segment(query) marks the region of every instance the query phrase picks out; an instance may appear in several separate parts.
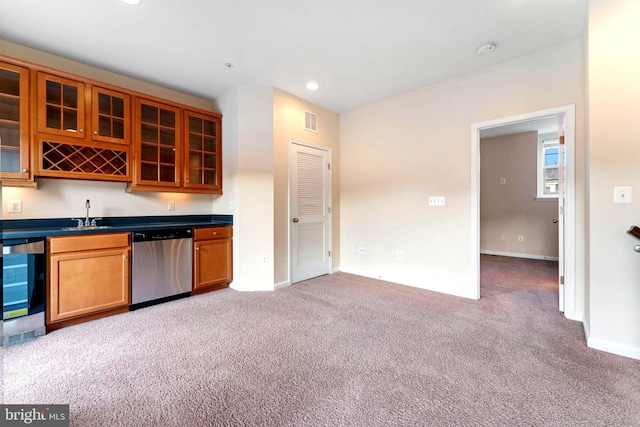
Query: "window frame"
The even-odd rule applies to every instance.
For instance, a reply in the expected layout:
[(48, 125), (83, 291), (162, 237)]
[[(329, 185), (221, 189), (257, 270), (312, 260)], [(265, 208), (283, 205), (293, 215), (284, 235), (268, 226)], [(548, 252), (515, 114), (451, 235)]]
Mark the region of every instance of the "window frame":
[[(536, 199), (549, 200), (557, 200), (559, 196), (558, 192), (552, 193), (545, 193), (545, 145), (557, 146), (560, 151), (559, 137), (557, 132), (555, 133), (538, 134), (537, 161), (537, 192)], [(563, 157), (563, 162), (566, 155), (566, 151)], [(555, 144), (549, 144), (554, 141), (555, 141)]]

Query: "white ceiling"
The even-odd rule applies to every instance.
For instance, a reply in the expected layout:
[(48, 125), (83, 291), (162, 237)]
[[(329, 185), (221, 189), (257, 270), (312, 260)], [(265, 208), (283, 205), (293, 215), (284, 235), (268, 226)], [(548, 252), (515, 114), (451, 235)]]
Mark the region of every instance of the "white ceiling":
[[(286, 0), (245, 0), (227, 1), (203, 0), (143, 0), (140, 6), (129, 6), (117, 0), (0, 0), (0, 38), (208, 99), (215, 99), (238, 85), (271, 85), (336, 112), (341, 112), (457, 76), (583, 36), (588, 0), (324, 0), (313, 2)], [(475, 52), (478, 46), (490, 40), (499, 47), (490, 55), (478, 56)], [(321, 88), (313, 93), (304, 88), (309, 80), (316, 80)], [(224, 63), (233, 63), (233, 68), (226, 68)]]

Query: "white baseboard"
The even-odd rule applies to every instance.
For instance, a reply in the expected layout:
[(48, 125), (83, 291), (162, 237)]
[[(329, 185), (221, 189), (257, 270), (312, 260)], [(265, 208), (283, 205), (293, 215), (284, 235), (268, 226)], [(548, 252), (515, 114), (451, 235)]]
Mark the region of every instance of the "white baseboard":
[(332, 274), (335, 273), (342, 271), (340, 269), (340, 267), (334, 267), (332, 270)]
[(588, 322), (583, 321), (583, 327), (585, 335), (587, 342), (590, 336), (590, 326), (586, 323)]
[(590, 331), (590, 327), (587, 322), (583, 322), (584, 331), (587, 342), (587, 346), (594, 349), (622, 356), (640, 360), (640, 348), (597, 338), (591, 337)]
[(368, 273), (366, 271), (348, 268), (341, 268), (340, 271), (346, 273), (369, 278), (390, 282), (401, 285), (422, 289), (427, 291), (436, 292), (448, 295), (470, 299), (478, 300), (475, 295), (459, 294), (450, 292), (446, 292), (440, 289), (436, 289), (428, 288), (422, 286), (418, 286), (412, 282), (408, 282), (399, 278), (388, 276), (383, 277), (383, 276)]
[[(565, 311), (564, 313), (566, 318), (570, 320), (578, 321), (584, 323), (584, 313), (579, 312), (575, 312), (571, 313)], [(586, 334), (585, 332), (585, 336), (587, 336)]]
[(528, 254), (516, 253), (505, 252), (493, 251), (481, 250), (479, 254), (494, 255), (499, 256), (512, 257), (532, 259), (546, 260), (553, 261), (559, 261), (558, 257), (539, 255)]
[[(587, 336), (587, 346), (594, 349), (599, 350), (634, 359), (640, 360), (640, 347), (631, 346), (602, 339)], [(588, 328), (585, 328), (585, 333), (588, 333)]]
[(274, 285), (274, 290), (282, 289), (283, 288), (287, 287), (291, 285), (290, 281), (284, 281), (279, 283), (278, 283)]
[(382, 280), (381, 277), (370, 274), (365, 271), (361, 270), (354, 269), (348, 268), (339, 268), (339, 271), (342, 272), (355, 275), (371, 278), (378, 279)]

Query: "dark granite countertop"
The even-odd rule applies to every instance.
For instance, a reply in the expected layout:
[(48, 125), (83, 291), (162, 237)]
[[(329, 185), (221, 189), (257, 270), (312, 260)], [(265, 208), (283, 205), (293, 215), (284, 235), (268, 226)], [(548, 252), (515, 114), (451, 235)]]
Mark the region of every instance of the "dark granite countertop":
[(189, 215), (175, 216), (141, 216), (119, 217), (105, 217), (97, 222), (99, 226), (109, 226), (105, 228), (95, 229), (62, 230), (66, 227), (75, 227), (76, 223), (68, 218), (36, 219), (2, 220), (1, 222), (3, 240), (87, 234), (118, 232), (143, 231), (158, 229), (166, 229), (186, 227), (201, 227), (225, 225), (233, 225), (233, 215)]

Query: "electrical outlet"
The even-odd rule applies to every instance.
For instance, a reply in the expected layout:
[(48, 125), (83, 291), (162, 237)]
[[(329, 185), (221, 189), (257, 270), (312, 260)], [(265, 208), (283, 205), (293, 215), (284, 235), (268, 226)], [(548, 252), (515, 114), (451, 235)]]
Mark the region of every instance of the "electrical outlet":
[(8, 200), (7, 207), (7, 212), (10, 213), (21, 213), (22, 211), (22, 201), (20, 200)]
[(404, 257), (403, 251), (399, 250), (398, 249), (396, 259), (401, 261), (405, 258)]
[(268, 262), (268, 256), (266, 255), (262, 255), (261, 257), (261, 261), (263, 264), (267, 264)]
[(500, 240), (503, 241), (507, 240), (506, 239), (506, 238), (505, 234), (501, 234), (500, 236)]
[(444, 206), (445, 204), (445, 197), (443, 196), (430, 196), (428, 199), (428, 204), (431, 206)]
[(505, 185), (506, 183), (506, 178), (500, 178), (500, 183), (501, 185)]
[(168, 201), (167, 210), (170, 211), (175, 211), (175, 202), (173, 201)]
[(524, 236), (522, 235), (518, 235), (517, 238), (518, 242), (524, 242)]
[(361, 246), (359, 247), (358, 248), (358, 254), (365, 254), (366, 250), (365, 252), (365, 247)]

